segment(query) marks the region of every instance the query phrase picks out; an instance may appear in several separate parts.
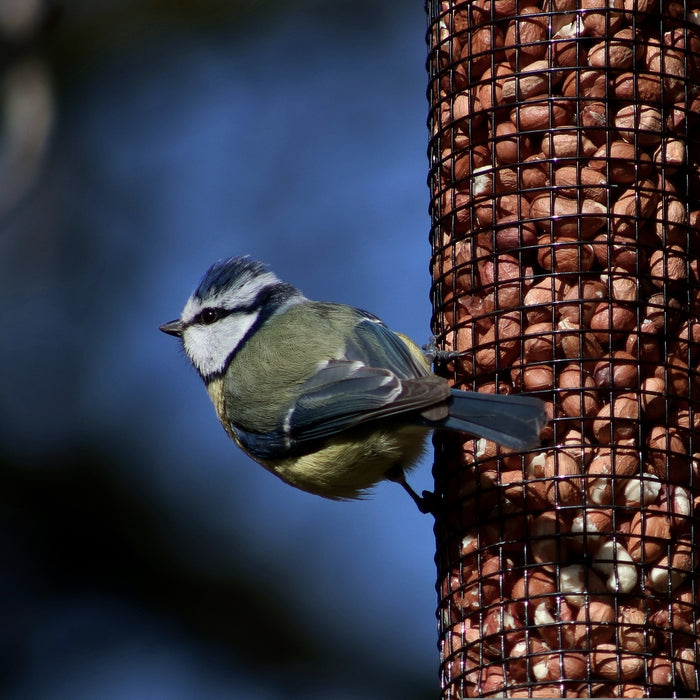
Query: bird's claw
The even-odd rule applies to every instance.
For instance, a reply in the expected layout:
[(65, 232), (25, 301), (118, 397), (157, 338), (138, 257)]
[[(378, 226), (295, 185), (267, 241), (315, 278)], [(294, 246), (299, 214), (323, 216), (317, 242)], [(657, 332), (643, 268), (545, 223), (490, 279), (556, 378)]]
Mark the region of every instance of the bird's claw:
[(437, 339), (435, 335), (431, 335), (428, 343), (422, 346), (423, 353), (431, 364), (443, 364), (451, 360), (455, 359), (464, 355), (466, 351), (448, 351), (437, 348)]

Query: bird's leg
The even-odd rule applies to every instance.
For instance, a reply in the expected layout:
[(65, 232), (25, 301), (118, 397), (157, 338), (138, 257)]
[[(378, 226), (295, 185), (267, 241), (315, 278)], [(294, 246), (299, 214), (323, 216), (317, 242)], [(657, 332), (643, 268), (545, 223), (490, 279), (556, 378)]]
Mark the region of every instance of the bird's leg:
[(403, 469), (398, 465), (388, 471), (385, 476), (389, 480), (401, 485), (416, 504), (420, 512), (426, 514), (436, 514), (437, 498), (433, 492), (427, 491), (423, 491), (420, 497), (411, 486), (407, 483)]
[(432, 365), (445, 363), (451, 360), (464, 355), (468, 351), (449, 351), (438, 349), (436, 341), (437, 339), (435, 335), (431, 335), (428, 343), (422, 346), (423, 353)]

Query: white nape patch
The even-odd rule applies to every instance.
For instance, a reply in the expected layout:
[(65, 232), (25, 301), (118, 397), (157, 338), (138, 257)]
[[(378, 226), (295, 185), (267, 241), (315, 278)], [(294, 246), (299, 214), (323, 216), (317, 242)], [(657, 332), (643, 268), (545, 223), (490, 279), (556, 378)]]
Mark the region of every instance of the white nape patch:
[(258, 317), (259, 309), (251, 313), (235, 313), (225, 317), (210, 325), (195, 324), (186, 328), (183, 335), (183, 345), (188, 356), (202, 377), (209, 376), (224, 369), (226, 360), (233, 350), (239, 345)]
[(225, 308), (242, 307), (249, 307), (256, 299), (261, 290), (265, 288), (274, 286), (280, 283), (279, 278), (272, 272), (267, 271), (255, 276), (246, 276), (241, 279), (239, 284), (234, 287), (223, 290), (217, 295), (206, 299), (207, 306), (216, 306)]

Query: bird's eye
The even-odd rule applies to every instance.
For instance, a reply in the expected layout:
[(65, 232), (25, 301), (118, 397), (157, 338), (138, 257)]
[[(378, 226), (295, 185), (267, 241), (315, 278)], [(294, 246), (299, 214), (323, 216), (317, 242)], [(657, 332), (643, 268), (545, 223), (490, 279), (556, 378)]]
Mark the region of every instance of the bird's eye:
[(220, 317), (218, 311), (213, 308), (207, 308), (202, 311), (200, 315), (200, 321), (205, 325), (210, 325), (217, 321)]

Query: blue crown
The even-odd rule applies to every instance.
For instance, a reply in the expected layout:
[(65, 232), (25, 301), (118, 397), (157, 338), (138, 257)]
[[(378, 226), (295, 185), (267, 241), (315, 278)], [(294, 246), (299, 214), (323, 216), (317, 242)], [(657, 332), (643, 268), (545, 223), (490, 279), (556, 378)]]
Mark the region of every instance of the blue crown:
[(194, 293), (195, 297), (199, 300), (213, 297), (225, 290), (236, 286), (248, 279), (254, 278), (264, 273), (267, 269), (261, 262), (252, 260), (246, 256), (244, 257), (233, 257), (218, 261), (211, 266), (202, 279)]

